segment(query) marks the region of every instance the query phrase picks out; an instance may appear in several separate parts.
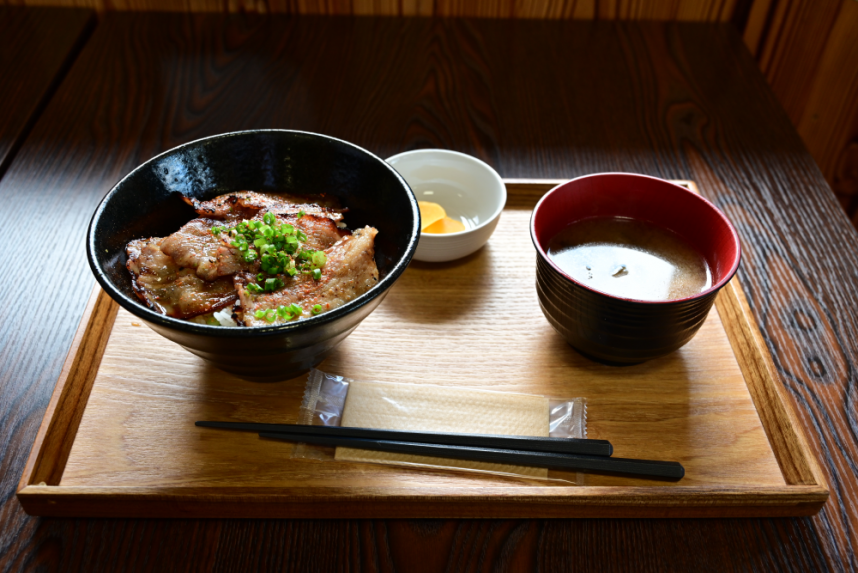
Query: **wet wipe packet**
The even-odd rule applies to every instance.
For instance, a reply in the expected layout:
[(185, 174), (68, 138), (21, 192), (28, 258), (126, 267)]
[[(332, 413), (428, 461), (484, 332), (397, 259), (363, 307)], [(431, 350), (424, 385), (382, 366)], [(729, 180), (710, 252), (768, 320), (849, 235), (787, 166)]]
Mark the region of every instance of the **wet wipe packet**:
[[(556, 398), (529, 394), (500, 392), (448, 386), (359, 381), (313, 369), (309, 375), (298, 419), (298, 424), (374, 428), (395, 430), (554, 437), (563, 438), (586, 438), (586, 400), (582, 398)], [(561, 478), (544, 468), (355, 449), (346, 447), (329, 448), (299, 443), (293, 450), (292, 458), (379, 463), (415, 467), (475, 472), (534, 479), (557, 479), (577, 483), (580, 479), (575, 472), (562, 472)]]

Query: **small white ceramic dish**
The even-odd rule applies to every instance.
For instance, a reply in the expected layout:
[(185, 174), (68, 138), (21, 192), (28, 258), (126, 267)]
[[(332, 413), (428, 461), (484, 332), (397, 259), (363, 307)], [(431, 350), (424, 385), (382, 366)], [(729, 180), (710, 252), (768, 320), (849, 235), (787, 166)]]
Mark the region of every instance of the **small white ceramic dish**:
[(487, 164), (471, 156), (453, 151), (438, 149), (425, 149), (401, 153), (386, 160), (406, 181), (419, 201), (431, 201), (441, 205), (449, 217), (460, 221), (466, 226), (464, 231), (446, 234), (421, 233), (414, 259), (429, 262), (451, 261), (468, 255), (479, 249), (487, 242), (497, 225), (507, 197), (506, 189), (500, 175)]

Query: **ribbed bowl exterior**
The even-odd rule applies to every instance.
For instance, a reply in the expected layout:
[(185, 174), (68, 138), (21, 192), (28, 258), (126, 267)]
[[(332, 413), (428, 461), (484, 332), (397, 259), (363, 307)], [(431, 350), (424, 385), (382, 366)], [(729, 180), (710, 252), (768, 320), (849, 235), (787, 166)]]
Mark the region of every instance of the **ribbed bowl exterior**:
[(537, 259), (537, 292), (541, 308), (549, 322), (568, 343), (584, 355), (601, 362), (612, 364), (636, 364), (671, 353), (686, 344), (703, 324), (717, 295), (717, 290), (699, 298), (672, 302), (647, 303), (620, 299), (601, 294), (583, 287), (566, 278), (538, 254)]

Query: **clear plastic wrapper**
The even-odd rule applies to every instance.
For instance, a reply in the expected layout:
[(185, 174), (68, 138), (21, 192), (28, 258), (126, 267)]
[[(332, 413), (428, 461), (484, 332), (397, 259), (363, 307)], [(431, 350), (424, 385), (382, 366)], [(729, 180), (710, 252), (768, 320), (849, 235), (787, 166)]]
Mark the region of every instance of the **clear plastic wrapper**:
[[(511, 433), (515, 432), (479, 431), (472, 428), (492, 427), (492, 407), (486, 413), (485, 402), (495, 403), (495, 410), (506, 402), (518, 406), (521, 402), (524, 412), (504, 412), (504, 423), (514, 423), (520, 418), (524, 420), (517, 427), (539, 427), (544, 417), (544, 404), (547, 399), (547, 417), (544, 421), (549, 436), (560, 438), (586, 438), (586, 400), (582, 398), (563, 398), (516, 394), (464, 388), (456, 390), (457, 398), (452, 404), (443, 404), (453, 410), (439, 413), (437, 407), (415, 408), (411, 395), (433, 394), (433, 389), (449, 395), (451, 388), (445, 387), (358, 381), (312, 369), (309, 375), (298, 419), (298, 424), (330, 426), (341, 426), (346, 412), (346, 402), (350, 389), (366, 403), (366, 396), (376, 400), (372, 403), (382, 416), (386, 412), (394, 412), (398, 423), (384, 426), (388, 429), (431, 431), (454, 431), (464, 433)], [(300, 443), (293, 448), (292, 458), (324, 460), (364, 461), (414, 467), (476, 472), (531, 479), (555, 479), (580, 484), (580, 476), (574, 472), (549, 472), (542, 469), (469, 462), (393, 454), (378, 454), (342, 448), (339, 454), (335, 454), (336, 449)], [(445, 416), (455, 419), (455, 423), (465, 424), (469, 429), (437, 428), (438, 416)], [(350, 412), (352, 419), (357, 419), (357, 397)], [(533, 408), (526, 412), (528, 403), (542, 409), (534, 413)], [(382, 427), (369, 424), (359, 424), (368, 427)], [(469, 415), (472, 419), (462, 422)]]

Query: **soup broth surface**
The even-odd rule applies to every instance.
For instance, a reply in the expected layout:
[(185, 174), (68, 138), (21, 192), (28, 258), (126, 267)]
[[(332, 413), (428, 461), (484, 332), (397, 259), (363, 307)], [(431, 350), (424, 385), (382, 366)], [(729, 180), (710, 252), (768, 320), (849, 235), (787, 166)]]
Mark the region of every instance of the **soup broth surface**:
[(572, 223), (550, 240), (547, 255), (569, 276), (593, 289), (615, 296), (639, 300), (658, 301), (678, 299), (695, 295), (713, 286), (711, 272), (703, 256), (673, 232), (648, 222), (629, 218), (607, 217), (595, 217)]

